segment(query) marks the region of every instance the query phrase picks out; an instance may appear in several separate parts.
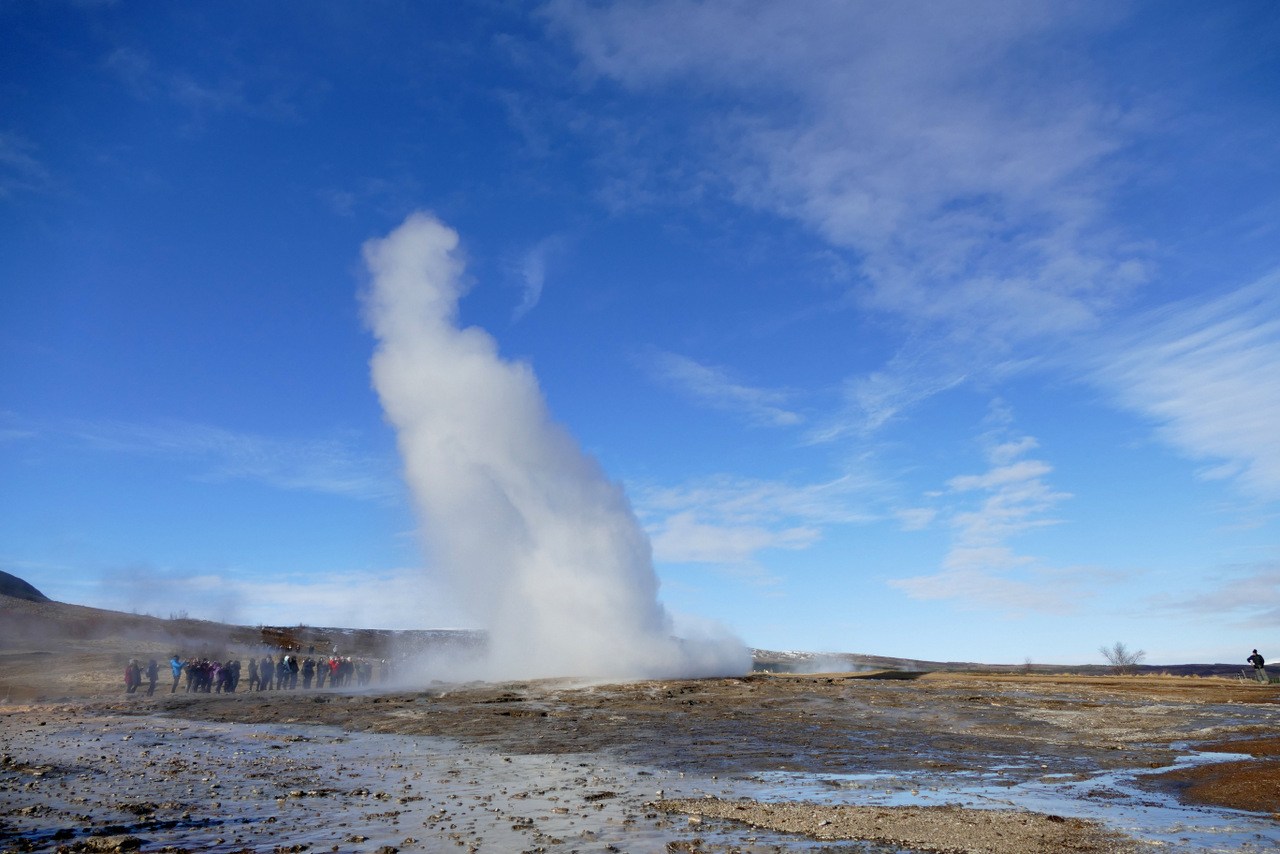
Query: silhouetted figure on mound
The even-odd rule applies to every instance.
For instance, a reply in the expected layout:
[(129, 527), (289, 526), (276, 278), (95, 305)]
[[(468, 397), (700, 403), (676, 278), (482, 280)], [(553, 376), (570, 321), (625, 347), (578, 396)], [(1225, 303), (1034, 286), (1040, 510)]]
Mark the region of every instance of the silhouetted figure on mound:
[(315, 675), (316, 670), (315, 661), (309, 657), (303, 662), (301, 672), (304, 690), (310, 689), (312, 680)]
[(153, 696), (159, 675), (158, 663), (155, 659), (151, 659), (146, 669), (146, 674), (149, 684), (147, 692), (147, 696)]
[(260, 685), (260, 690), (264, 691), (270, 689), (273, 680), (273, 676), (275, 669), (274, 664), (270, 656), (264, 656), (261, 660), (259, 669)]
[(1266, 673), (1265, 668), (1265, 659), (1259, 654), (1257, 649), (1254, 649), (1252, 655), (1247, 658), (1247, 661), (1252, 664), (1255, 670), (1255, 674), (1259, 682), (1266, 684), (1270, 681)]
[(257, 688), (259, 683), (259, 678), (258, 663), (257, 659), (251, 657), (248, 661), (248, 674), (249, 678), (247, 690), (251, 692)]

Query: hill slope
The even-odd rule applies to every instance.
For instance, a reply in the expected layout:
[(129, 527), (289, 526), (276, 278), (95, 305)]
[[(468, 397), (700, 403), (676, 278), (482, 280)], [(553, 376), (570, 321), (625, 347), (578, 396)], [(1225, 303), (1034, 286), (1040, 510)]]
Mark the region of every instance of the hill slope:
[(4, 571), (0, 571), (0, 595), (36, 602), (47, 602), (51, 600), (30, 584), (22, 579)]

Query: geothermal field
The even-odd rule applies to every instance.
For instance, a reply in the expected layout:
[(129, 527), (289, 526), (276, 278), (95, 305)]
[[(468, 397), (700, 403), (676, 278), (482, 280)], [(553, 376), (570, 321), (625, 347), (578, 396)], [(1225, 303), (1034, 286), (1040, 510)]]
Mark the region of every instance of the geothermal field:
[[(376, 338), (371, 376), (398, 444), (421, 523), (426, 562), (481, 631), (390, 631), (242, 626), (125, 614), (52, 602), (18, 579), (0, 573), (0, 716), (0, 837), (5, 851), (24, 852), (546, 852), (990, 852), (1262, 851), (1280, 847), (1280, 690), (1219, 664), (1111, 674), (1098, 668), (1023, 668), (752, 650), (714, 625), (681, 626), (660, 601), (650, 544), (623, 491), (552, 417), (529, 365), (502, 358), (487, 332), (457, 324), (457, 302), (466, 287), (456, 233), (427, 214), (414, 214), (385, 238), (365, 244), (367, 319)], [(125, 692), (129, 662), (158, 671), (156, 683)], [(203, 677), (173, 685), (168, 661), (175, 656)], [(269, 668), (271, 687), (253, 691), (251, 661)], [(331, 668), (328, 682), (308, 684), (317, 666)], [(291, 679), (285, 656), (300, 664), (301, 680)]]
[[(230, 625), (125, 614), (52, 602), (18, 579), (0, 574), (0, 840), (13, 852), (545, 852), (949, 852), (1001, 854), (1164, 851), (1259, 851), (1280, 848), (1280, 690), (1220, 664), (1112, 673), (1096, 668), (1025, 668), (752, 650), (710, 623), (682, 626), (660, 602), (650, 543), (623, 490), (552, 416), (529, 365), (502, 358), (486, 331), (457, 324), (457, 301), (467, 286), (456, 233), (428, 214), (414, 214), (386, 237), (365, 243), (367, 320), (375, 336), (372, 380), (396, 437), (421, 525), (425, 561), (480, 631), (390, 631)], [(125, 672), (132, 662), (159, 675), (126, 693)], [(254, 690), (251, 662), (268, 667), (270, 688)], [(192, 663), (174, 691), (169, 659)], [(323, 684), (310, 682), (318, 667), (331, 675)]]
[[(0, 849), (5, 851), (502, 852), (861, 852), (1266, 851), (1280, 846), (1280, 688), (1223, 676), (1070, 674), (950, 665), (925, 673), (926, 663), (828, 673), (758, 672), (696, 678), (623, 680), (586, 678), (468, 681), (429, 675), (449, 655), (463, 661), (486, 642), (472, 635), (225, 626), (194, 620), (166, 620), (5, 596), (0, 601)], [(235, 693), (170, 693), (169, 656), (246, 660), (293, 650), (303, 657), (326, 658), (337, 654), (394, 663), (366, 685), (247, 692), (243, 678)], [(124, 692), (123, 669), (131, 658), (163, 667), (155, 694)], [(756, 668), (797, 669), (814, 657), (756, 652)], [(831, 656), (819, 665), (836, 666), (855, 657)]]

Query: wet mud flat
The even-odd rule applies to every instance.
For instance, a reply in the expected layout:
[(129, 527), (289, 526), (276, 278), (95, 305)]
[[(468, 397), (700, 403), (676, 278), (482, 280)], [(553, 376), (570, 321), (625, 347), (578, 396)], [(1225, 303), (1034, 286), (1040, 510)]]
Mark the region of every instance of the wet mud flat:
[(553, 681), (432, 686), (427, 690), (134, 696), (0, 709), (0, 851), (386, 851), (750, 851), (1255, 851), (1280, 849), (1280, 711), (1274, 689), (1213, 679), (1072, 679), (939, 676), (908, 682), (826, 676), (722, 679), (585, 686)]

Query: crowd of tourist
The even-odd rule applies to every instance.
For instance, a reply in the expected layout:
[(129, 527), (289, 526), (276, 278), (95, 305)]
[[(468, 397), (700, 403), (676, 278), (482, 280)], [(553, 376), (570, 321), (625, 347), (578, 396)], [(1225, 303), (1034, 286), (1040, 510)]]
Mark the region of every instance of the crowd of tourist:
[[(376, 665), (378, 681), (386, 681), (390, 675), (390, 662), (384, 659), (373, 661), (362, 658), (331, 656), (308, 656), (302, 659), (295, 653), (286, 653), (275, 656), (249, 657), (244, 665), (240, 659), (220, 661), (203, 658), (182, 659), (177, 653), (168, 661), (173, 680), (170, 693), (177, 693), (185, 676), (185, 693), (233, 693), (239, 688), (243, 671), (247, 671), (247, 691), (298, 690), (300, 678), (302, 690), (347, 687), (363, 687), (373, 683)], [(125, 671), (125, 693), (135, 693), (142, 685), (144, 677), (148, 681), (147, 696), (154, 694), (160, 671), (157, 661), (152, 658), (144, 668), (137, 659), (130, 659)]]

